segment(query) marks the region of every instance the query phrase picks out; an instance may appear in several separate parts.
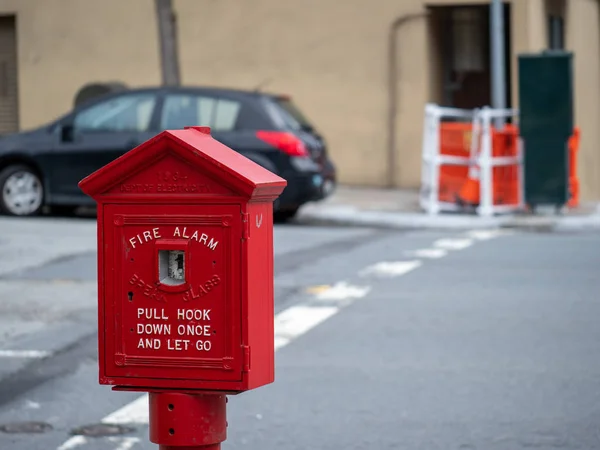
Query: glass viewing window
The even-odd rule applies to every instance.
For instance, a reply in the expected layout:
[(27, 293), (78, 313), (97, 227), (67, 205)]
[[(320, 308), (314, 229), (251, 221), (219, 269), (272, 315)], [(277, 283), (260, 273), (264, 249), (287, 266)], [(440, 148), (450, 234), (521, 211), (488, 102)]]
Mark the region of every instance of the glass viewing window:
[(163, 284), (173, 286), (180, 285), (185, 283), (185, 252), (181, 250), (159, 250), (159, 281)]

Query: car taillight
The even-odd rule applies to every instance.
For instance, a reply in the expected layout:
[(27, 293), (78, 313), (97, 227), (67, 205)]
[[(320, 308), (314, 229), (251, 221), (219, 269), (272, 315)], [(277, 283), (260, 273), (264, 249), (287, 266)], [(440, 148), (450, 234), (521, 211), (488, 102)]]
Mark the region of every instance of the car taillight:
[(256, 135), (259, 139), (272, 145), (281, 151), (291, 156), (300, 157), (308, 157), (309, 153), (303, 141), (292, 133), (275, 131), (258, 131)]

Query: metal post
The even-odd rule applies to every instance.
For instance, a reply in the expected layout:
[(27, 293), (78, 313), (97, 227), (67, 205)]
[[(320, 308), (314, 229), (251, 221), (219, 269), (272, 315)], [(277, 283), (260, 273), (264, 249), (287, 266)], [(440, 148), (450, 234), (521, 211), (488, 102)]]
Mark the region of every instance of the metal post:
[[(504, 20), (504, 6), (502, 0), (491, 0), (490, 11), (490, 25), (491, 61), (492, 107), (498, 109), (506, 109), (506, 79), (504, 39), (505, 39)], [(494, 122), (495, 127), (499, 129), (503, 128), (505, 121), (505, 117), (497, 117)]]
[(479, 157), (480, 177), (480, 203), (477, 211), (479, 215), (490, 218), (493, 214), (493, 184), (492, 149), (491, 116), (489, 107), (484, 107), (481, 112), (482, 118), (482, 145)]
[(155, 0), (155, 7), (158, 24), (158, 30), (160, 50), (160, 62), (162, 78), (162, 84), (166, 86), (176, 86), (180, 85), (180, 74), (176, 18), (171, 0)]
[(550, 31), (549, 29), (550, 37), (550, 50), (563, 50), (563, 42), (562, 37), (563, 33), (562, 28), (563, 26), (561, 17), (552, 16), (550, 19)]
[(159, 445), (159, 450), (220, 450), (222, 442), (226, 440), (227, 431), (226, 408), (227, 400), (225, 394), (197, 394), (162, 392), (149, 392), (149, 429), (150, 441)]

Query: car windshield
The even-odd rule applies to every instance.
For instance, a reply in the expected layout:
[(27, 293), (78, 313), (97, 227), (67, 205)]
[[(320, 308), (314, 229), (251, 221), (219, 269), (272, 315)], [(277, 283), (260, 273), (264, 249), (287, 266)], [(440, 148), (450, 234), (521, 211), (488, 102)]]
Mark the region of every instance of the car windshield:
[(284, 119), (289, 126), (295, 129), (300, 129), (313, 132), (314, 128), (312, 125), (293, 102), (287, 97), (275, 97), (273, 100), (278, 107), (279, 105), (279, 110)]

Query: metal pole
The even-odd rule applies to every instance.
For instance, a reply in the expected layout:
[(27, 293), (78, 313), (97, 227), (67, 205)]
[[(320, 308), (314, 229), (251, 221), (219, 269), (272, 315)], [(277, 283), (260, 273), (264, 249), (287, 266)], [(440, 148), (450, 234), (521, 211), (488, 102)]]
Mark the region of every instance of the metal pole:
[(159, 450), (220, 450), (222, 442), (226, 441), (227, 433), (226, 406), (227, 400), (226, 395), (217, 393), (208, 394), (199, 394), (167, 392), (149, 392), (149, 436), (152, 443), (159, 445)]
[[(502, 0), (491, 0), (490, 11), (491, 66), (492, 108), (505, 109), (506, 107), (505, 53), (504, 44), (505, 33), (504, 26), (504, 10)], [(494, 120), (494, 124), (497, 129), (501, 129), (504, 125), (505, 120), (504, 117), (499, 117)]]
[(176, 19), (172, 3), (172, 0), (155, 0), (155, 8), (158, 24), (158, 31), (160, 51), (160, 60), (162, 80), (162, 84), (166, 86), (176, 86), (180, 85), (180, 74), (179, 59), (177, 39), (177, 26)]

